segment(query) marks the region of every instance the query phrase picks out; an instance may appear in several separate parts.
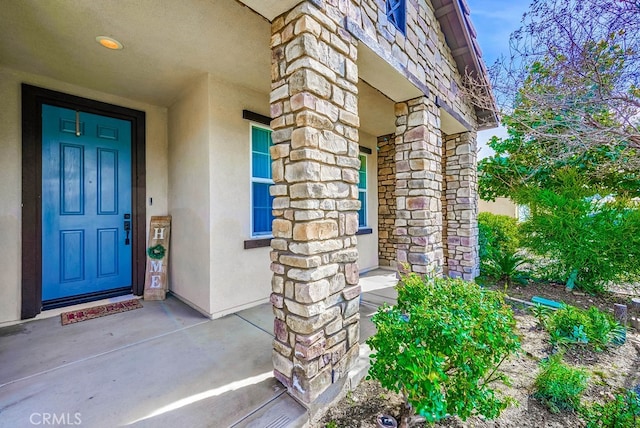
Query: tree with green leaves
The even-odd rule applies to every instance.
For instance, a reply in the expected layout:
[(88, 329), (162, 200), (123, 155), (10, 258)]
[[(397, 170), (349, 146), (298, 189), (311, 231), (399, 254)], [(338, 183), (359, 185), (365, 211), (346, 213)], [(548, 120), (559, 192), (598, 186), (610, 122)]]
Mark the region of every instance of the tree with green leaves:
[[(480, 164), (482, 198), (492, 199), (498, 196), (513, 197), (512, 189), (521, 185), (541, 185), (557, 169), (568, 165), (576, 168), (594, 182), (604, 184), (612, 190), (634, 196), (640, 196), (640, 31), (640, 0), (534, 0), (523, 19), (521, 28), (512, 34), (510, 55), (499, 60), (491, 68), (491, 82), (503, 124), (508, 128), (508, 138), (493, 139), (490, 144), (496, 155)], [(469, 77), (467, 90), (473, 102), (486, 109), (497, 104), (479, 95), (478, 82)]]
[[(530, 208), (531, 216), (522, 229), (524, 233), (523, 244), (535, 253), (549, 260), (543, 275), (595, 293), (604, 292), (611, 281), (637, 280), (640, 276), (640, 238), (635, 238), (640, 228), (637, 199), (640, 195), (640, 31), (640, 1), (630, 0), (534, 0), (519, 29), (511, 37), (511, 56), (498, 61), (492, 69), (492, 83), (508, 134), (506, 138), (493, 138), (489, 144), (496, 154), (479, 162), (479, 191), (481, 199), (492, 200), (498, 197), (507, 197)], [(472, 99), (485, 107), (491, 104), (474, 94), (472, 77), (467, 86)]]

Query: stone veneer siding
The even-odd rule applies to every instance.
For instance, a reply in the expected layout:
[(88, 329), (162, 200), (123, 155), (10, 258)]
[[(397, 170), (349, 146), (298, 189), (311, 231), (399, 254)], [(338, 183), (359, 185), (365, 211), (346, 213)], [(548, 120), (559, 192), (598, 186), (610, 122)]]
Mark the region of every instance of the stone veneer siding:
[(471, 132), (445, 136), (446, 158), (446, 174), (447, 188), (446, 192), (447, 232), (447, 259), (448, 275), (452, 277), (460, 277), (467, 280), (473, 280), (479, 273), (478, 236), (477, 218), (478, 214), (477, 191), (477, 154), (476, 134)]
[(432, 95), (438, 97), (458, 112), (470, 123), (475, 123), (475, 116), (472, 105), (463, 97), (463, 93), (459, 89), (462, 85), (461, 77), (436, 17), (430, 0), (406, 0), (406, 36), (396, 29), (393, 23), (389, 22), (386, 17), (386, 5), (384, 0), (323, 0), (327, 4), (336, 4), (344, 10), (348, 9), (348, 19), (356, 26), (362, 29), (368, 45), (374, 45), (376, 51), (395, 62), (413, 82), (426, 86)]
[[(447, 211), (448, 207), (447, 202), (447, 195), (448, 181), (447, 183), (448, 176), (444, 175), (441, 199), (443, 224), (442, 225), (442, 244), (444, 257), (443, 264), (443, 273), (445, 276), (449, 276), (448, 257), (448, 215)], [(442, 144), (441, 171), (446, 172), (447, 153), (446, 152), (446, 144)], [(444, 143), (447, 139), (447, 135), (442, 132), (442, 140)]]
[[(423, 91), (425, 96), (396, 104), (396, 135), (384, 158), (394, 166), (384, 172), (384, 201), (395, 198), (395, 216), (391, 205), (385, 224), (393, 218), (393, 236), (380, 247), (387, 252), (395, 243), (396, 260), (416, 273), (441, 275), (447, 264), (451, 275), (472, 278), (477, 272), (475, 186), (475, 135), (459, 134), (444, 147), (437, 101), (471, 124), (476, 123), (472, 106), (464, 100), (458, 90), (461, 79), (429, 0), (407, 0), (407, 35), (401, 34), (387, 21), (382, 0), (307, 0), (273, 21), (271, 42), (272, 56), (271, 124), (273, 129), (272, 172), (275, 183), (272, 187), (274, 220), (271, 258), (273, 275), (271, 300), (275, 317), (273, 351), (274, 374), (296, 398), (310, 407), (331, 384), (344, 378), (358, 354), (359, 318), (358, 254), (355, 235), (358, 229), (358, 147), (357, 44), (365, 44)], [(389, 181), (396, 181), (395, 189), (388, 189)], [(395, 152), (390, 160), (392, 146)]]
[(421, 274), (441, 275), (444, 255), (442, 248), (442, 182), (443, 178), (441, 169), (442, 143), (439, 122), (439, 110), (435, 103), (426, 96), (403, 103), (397, 103), (395, 108), (396, 118), (396, 170), (397, 186), (396, 190), (397, 208), (396, 217), (397, 257), (398, 267), (402, 269), (404, 263), (409, 263), (411, 271)]
[(378, 162), (378, 230), (379, 240), (378, 244), (379, 258), (379, 265), (395, 267), (397, 246), (396, 248), (394, 228), (396, 217), (396, 196), (395, 192), (396, 186), (395, 145), (395, 136), (392, 135), (378, 137), (378, 154), (377, 158)]
[(272, 72), (271, 111), (274, 145), (271, 151), (274, 184), (271, 188), (274, 215), (271, 259), (273, 275), (271, 300), (275, 313), (273, 351), (274, 374), (288, 389), (291, 394), (305, 404), (310, 404), (334, 382), (345, 376), (359, 352), (359, 299), (360, 295), (357, 242), (359, 200), (358, 195), (359, 164), (357, 83), (358, 77), (356, 44), (351, 35), (343, 29), (325, 12), (308, 2), (303, 2), (287, 13), (275, 19), (272, 24)]

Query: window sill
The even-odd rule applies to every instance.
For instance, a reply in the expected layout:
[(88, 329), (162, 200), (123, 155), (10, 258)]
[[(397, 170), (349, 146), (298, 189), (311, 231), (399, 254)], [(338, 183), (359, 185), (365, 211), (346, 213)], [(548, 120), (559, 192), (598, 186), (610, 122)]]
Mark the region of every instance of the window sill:
[[(272, 239), (272, 237), (266, 237), (264, 238), (254, 238), (244, 241), (244, 249), (251, 249), (258, 248), (269, 247)], [(360, 228), (356, 233), (356, 235), (365, 235), (372, 234), (373, 232), (372, 228), (368, 228)]]
[(249, 249), (258, 248), (269, 247), (272, 239), (274, 239), (270, 236), (267, 237), (255, 238), (254, 238), (247, 240), (244, 241), (244, 249)]

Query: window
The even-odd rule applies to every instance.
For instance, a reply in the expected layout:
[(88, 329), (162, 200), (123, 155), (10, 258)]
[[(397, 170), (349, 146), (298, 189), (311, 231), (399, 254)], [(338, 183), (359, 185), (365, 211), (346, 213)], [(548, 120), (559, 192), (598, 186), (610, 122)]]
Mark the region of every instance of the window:
[(358, 186), (359, 190), (359, 199), (361, 203), (361, 207), (359, 211), (359, 227), (367, 227), (367, 157), (361, 154), (359, 157), (361, 163), (359, 171), (359, 182)]
[(273, 182), (271, 171), (271, 158), (269, 149), (272, 144), (270, 129), (251, 124), (251, 167), (252, 173), (251, 177), (252, 221), (252, 236), (261, 236), (270, 235), (272, 231), (272, 206), (273, 198), (270, 194), (269, 189)]
[(405, 0), (386, 0), (386, 11), (387, 19), (394, 24), (394, 25), (402, 34), (406, 34), (406, 5)]

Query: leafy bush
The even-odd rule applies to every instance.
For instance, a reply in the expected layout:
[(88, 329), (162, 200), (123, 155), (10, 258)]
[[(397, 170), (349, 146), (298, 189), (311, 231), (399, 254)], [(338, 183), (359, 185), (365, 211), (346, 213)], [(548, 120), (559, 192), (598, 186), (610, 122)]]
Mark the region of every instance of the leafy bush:
[(528, 274), (520, 269), (523, 265), (530, 263), (530, 260), (517, 254), (511, 253), (497, 253), (487, 259), (482, 265), (481, 270), (483, 275), (490, 277), (498, 281), (503, 281), (505, 290), (514, 281), (525, 285)]
[(512, 311), (504, 302), (502, 294), (494, 291), (483, 290), (476, 284), (449, 278), (423, 279), (414, 273), (402, 278), (398, 288), (398, 304), (392, 307), (384, 305), (372, 318), (378, 332), (366, 341), (373, 350), (369, 377), (378, 380), (386, 389), (404, 394), (407, 406), (428, 421), (437, 421), (450, 414), (466, 419), (475, 413), (494, 419), (506, 407), (508, 400), (498, 397), (491, 387), (493, 381), (505, 378), (495, 370), (505, 359), (519, 348), (519, 339), (515, 332), (515, 322)]
[(506, 289), (513, 280), (524, 284), (526, 276), (519, 268), (524, 264), (531, 261), (517, 254), (520, 243), (520, 236), (518, 224), (515, 218), (484, 212), (479, 214), (478, 222), (479, 228), (479, 244), (480, 268), (482, 276), (491, 278), (497, 281), (504, 281)]
[(486, 212), (481, 212), (478, 216), (479, 238), (479, 251), (481, 260), (488, 257), (496, 253), (504, 253), (513, 254), (517, 252), (520, 245), (520, 237), (518, 224), (516, 219), (505, 215), (498, 215)]
[(587, 387), (587, 383), (589, 376), (585, 370), (572, 368), (562, 362), (562, 355), (558, 353), (551, 356), (545, 361), (541, 363), (542, 369), (536, 379), (535, 384), (536, 391), (534, 396), (542, 401), (549, 409), (553, 413), (573, 410), (579, 407), (581, 395)]
[(563, 308), (549, 314), (544, 324), (545, 328), (550, 332), (552, 344), (565, 344), (569, 343), (578, 344), (590, 344), (597, 350), (601, 350), (612, 343), (621, 343), (621, 336), (626, 335), (626, 330), (609, 315), (599, 310), (595, 307), (592, 307), (587, 311), (568, 305)]
[(536, 304), (532, 307), (530, 309), (531, 314), (537, 319), (539, 328), (548, 329), (547, 327), (548, 319), (552, 312), (550, 308), (540, 304)]
[(588, 406), (584, 406), (580, 409), (580, 413), (587, 423), (586, 428), (640, 428), (640, 398), (636, 392), (627, 390), (624, 394), (616, 394), (614, 399), (603, 404), (594, 403)]
[(545, 189), (528, 187), (520, 192), (519, 199), (528, 201), (531, 209), (531, 216), (521, 227), (523, 245), (534, 253), (550, 260), (545, 270), (549, 279), (564, 281), (572, 287), (574, 282), (577, 287), (590, 293), (604, 293), (610, 281), (632, 282), (640, 278), (640, 210), (631, 202), (619, 197), (599, 198), (598, 189), (587, 185), (584, 178), (576, 170), (566, 169), (556, 172)]

